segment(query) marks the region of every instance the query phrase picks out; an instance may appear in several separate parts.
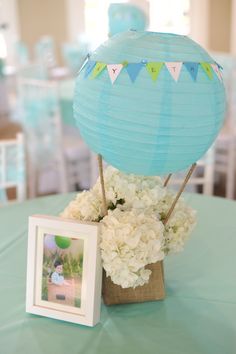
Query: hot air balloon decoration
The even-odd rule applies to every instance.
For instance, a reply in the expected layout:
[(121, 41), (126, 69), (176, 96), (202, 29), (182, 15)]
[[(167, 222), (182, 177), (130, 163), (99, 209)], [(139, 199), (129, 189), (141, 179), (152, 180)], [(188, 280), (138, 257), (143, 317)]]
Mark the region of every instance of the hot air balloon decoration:
[(221, 68), (201, 46), (186, 36), (167, 33), (161, 33), (142, 31), (128, 31), (113, 36), (98, 48), (87, 60), (82, 67), (77, 77), (74, 102), (74, 115), (82, 137), (88, 145), (98, 156), (100, 177), (103, 199), (104, 214), (107, 214), (106, 192), (104, 183), (102, 159), (123, 172), (146, 176), (168, 176), (164, 181), (167, 186), (172, 173), (190, 168), (163, 222), (164, 226), (168, 222), (176, 204), (188, 181), (198, 161), (208, 150), (216, 138), (223, 124), (225, 109), (225, 92), (221, 72)]

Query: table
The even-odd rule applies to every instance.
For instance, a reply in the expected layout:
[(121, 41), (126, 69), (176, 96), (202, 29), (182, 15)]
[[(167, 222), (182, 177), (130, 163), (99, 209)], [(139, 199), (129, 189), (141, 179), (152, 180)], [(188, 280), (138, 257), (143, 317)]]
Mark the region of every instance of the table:
[(183, 253), (175, 256), (169, 256), (165, 262), (165, 271), (167, 296), (164, 301), (106, 307), (102, 305), (101, 322), (96, 327), (90, 328), (25, 313), (27, 222), (28, 216), (36, 213), (57, 215), (72, 198), (72, 194), (40, 198), (0, 209), (0, 272), (1, 276), (0, 295), (0, 354), (121, 354), (147, 354), (151, 353), (166, 354), (236, 354), (236, 348), (236, 202), (222, 199), (191, 194), (186, 195), (187, 202), (198, 210), (198, 224)]

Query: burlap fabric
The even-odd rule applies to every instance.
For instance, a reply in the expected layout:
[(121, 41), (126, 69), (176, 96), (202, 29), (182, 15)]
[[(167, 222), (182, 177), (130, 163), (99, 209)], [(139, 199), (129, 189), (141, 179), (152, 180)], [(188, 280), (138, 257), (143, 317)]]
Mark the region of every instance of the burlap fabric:
[(146, 268), (152, 271), (149, 281), (149, 283), (138, 287), (134, 289), (130, 288), (123, 289), (121, 286), (117, 285), (112, 282), (110, 277), (106, 277), (105, 270), (103, 273), (103, 282), (102, 291), (104, 303), (107, 305), (143, 302), (160, 300), (164, 299), (165, 295), (164, 280), (163, 263), (161, 260), (160, 262), (149, 264)]

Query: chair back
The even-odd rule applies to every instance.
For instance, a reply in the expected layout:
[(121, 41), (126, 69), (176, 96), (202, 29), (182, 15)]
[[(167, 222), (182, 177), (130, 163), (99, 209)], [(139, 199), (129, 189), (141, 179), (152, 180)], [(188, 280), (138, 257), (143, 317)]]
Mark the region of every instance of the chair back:
[(40, 63), (30, 63), (28, 64), (23, 66), (18, 69), (17, 76), (19, 80), (24, 79), (43, 80), (47, 80), (48, 78), (48, 72), (46, 67)]
[(76, 74), (80, 68), (84, 61), (86, 57), (88, 52), (84, 49), (86, 48), (81, 47), (80, 48), (78, 44), (68, 43), (64, 43), (62, 47), (62, 52), (63, 58), (67, 67), (69, 68), (72, 74)]
[(26, 79), (20, 79), (18, 84), (20, 101), (21, 103), (21, 119), (27, 139), (26, 145), (28, 156), (30, 161), (29, 173), (32, 184), (30, 188), (30, 196), (34, 197), (36, 193), (36, 177), (37, 171), (41, 170), (53, 165), (59, 169), (60, 191), (62, 192), (67, 190), (66, 183), (66, 177), (65, 162), (62, 143), (62, 127), (60, 109), (58, 88), (58, 84), (53, 81)]
[(24, 42), (20, 41), (16, 42), (14, 47), (15, 51), (15, 60), (17, 64), (18, 68), (19, 67), (25, 66), (29, 64), (29, 52), (28, 48)]
[(7, 190), (10, 188), (16, 188), (16, 200), (21, 201), (25, 200), (26, 196), (25, 166), (25, 156), (24, 141), (24, 137), (22, 133), (18, 133), (16, 139), (6, 140), (0, 140), (0, 204), (8, 203)]
[[(215, 148), (213, 145), (207, 152), (202, 159), (197, 162), (197, 166), (194, 172), (187, 185), (185, 190), (189, 192), (198, 192), (197, 187), (201, 186), (202, 193), (208, 195), (213, 195), (214, 189), (214, 182), (215, 160)], [(187, 172), (185, 170), (184, 172), (180, 172), (174, 175), (170, 180), (169, 185), (174, 186), (174, 190), (180, 187), (179, 186), (183, 181)]]
[(52, 68), (56, 66), (55, 49), (53, 38), (49, 36), (44, 36), (36, 43), (35, 47), (35, 51), (36, 61), (43, 64), (47, 69), (48, 69)]
[(226, 91), (227, 106), (226, 123), (226, 128), (232, 133), (236, 131), (236, 56), (228, 53), (212, 53), (213, 58), (217, 61), (217, 63), (221, 65), (223, 69), (222, 72), (223, 77)]

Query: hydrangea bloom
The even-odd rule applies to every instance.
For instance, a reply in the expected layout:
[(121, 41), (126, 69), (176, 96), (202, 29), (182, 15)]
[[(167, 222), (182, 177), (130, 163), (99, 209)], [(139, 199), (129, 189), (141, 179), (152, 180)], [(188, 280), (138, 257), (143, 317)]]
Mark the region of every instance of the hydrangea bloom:
[(146, 265), (152, 263), (163, 260), (164, 256), (163, 248), (164, 240), (164, 227), (162, 222), (157, 219), (155, 214), (151, 215), (141, 210), (133, 209), (129, 211), (124, 211), (119, 208), (109, 212), (107, 216), (103, 218), (101, 230), (102, 238), (101, 245), (101, 253), (103, 262), (103, 266), (108, 277), (109, 275), (114, 283), (120, 285), (124, 288), (130, 287), (134, 287), (145, 284), (149, 279), (151, 271), (144, 268)]
[(183, 199), (179, 200), (170, 219), (164, 228), (163, 221), (175, 197), (175, 193), (163, 187), (163, 181), (158, 177), (137, 176), (131, 174), (127, 175), (112, 167), (107, 167), (104, 176), (107, 202), (109, 211), (108, 215), (103, 218), (102, 211), (102, 197), (99, 179), (91, 190), (81, 193), (69, 204), (61, 215), (65, 218), (89, 221), (101, 221), (101, 251), (103, 266), (107, 275), (111, 277), (112, 281), (124, 288), (141, 286), (148, 282), (151, 272), (145, 266), (163, 259), (167, 254), (181, 251), (196, 222), (195, 212), (184, 203)]

